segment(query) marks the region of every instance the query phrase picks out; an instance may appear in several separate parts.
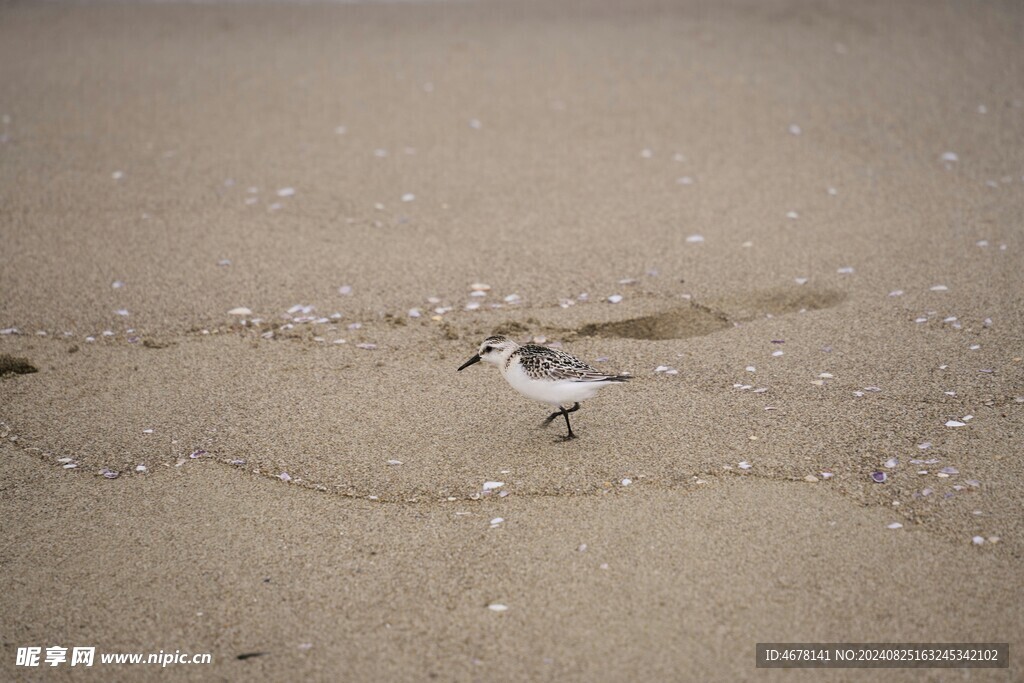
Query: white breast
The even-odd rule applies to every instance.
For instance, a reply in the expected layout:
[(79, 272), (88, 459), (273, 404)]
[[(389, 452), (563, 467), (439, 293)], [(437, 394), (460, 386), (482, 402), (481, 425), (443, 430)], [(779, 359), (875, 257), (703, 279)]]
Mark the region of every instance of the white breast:
[(554, 406), (567, 405), (594, 397), (600, 389), (611, 383), (602, 381), (596, 382), (580, 382), (569, 380), (545, 380), (531, 379), (522, 369), (519, 363), (514, 362), (506, 369), (502, 369), (503, 374), (510, 385), (520, 393), (529, 398)]

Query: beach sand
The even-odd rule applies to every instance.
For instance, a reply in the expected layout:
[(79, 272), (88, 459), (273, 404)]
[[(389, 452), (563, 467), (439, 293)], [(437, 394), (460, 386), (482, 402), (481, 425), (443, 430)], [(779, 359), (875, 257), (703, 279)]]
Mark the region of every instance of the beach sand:
[[(212, 652), (213, 665), (170, 665), (174, 680), (880, 680), (874, 670), (769, 671), (754, 668), (756, 642), (1009, 642), (1011, 669), (968, 671), (970, 680), (1014, 681), (1024, 640), (1021, 439), (1024, 422), (1024, 45), (1024, 12), (1019, 4), (770, 2), (271, 4), (6, 4), (0, 7), (0, 370), (14, 369), (0, 378), (1, 679), (149, 680), (158, 666), (15, 667), (19, 646), (95, 646), (98, 652)], [(538, 428), (549, 409), (516, 395), (491, 367), (454, 371), (496, 330), (523, 341), (537, 337), (634, 381), (608, 389), (573, 415), (577, 441), (558, 443), (561, 424)], [(885, 680), (950, 680), (965, 671), (886, 670)]]

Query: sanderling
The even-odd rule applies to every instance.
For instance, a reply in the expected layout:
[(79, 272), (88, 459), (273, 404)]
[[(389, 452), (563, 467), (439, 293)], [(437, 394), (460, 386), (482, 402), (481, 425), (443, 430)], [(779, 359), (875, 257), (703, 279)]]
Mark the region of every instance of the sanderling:
[[(510, 385), (524, 396), (559, 408), (545, 419), (542, 426), (547, 426), (560, 415), (564, 416), (568, 431), (565, 440), (576, 438), (569, 421), (569, 413), (579, 410), (579, 401), (594, 397), (599, 390), (611, 384), (630, 380), (630, 376), (603, 373), (568, 353), (535, 344), (521, 345), (503, 336), (491, 336), (483, 341), (477, 353), (460, 367), (460, 371), (482, 360), (497, 366)], [(573, 407), (565, 408), (562, 404), (569, 404)]]

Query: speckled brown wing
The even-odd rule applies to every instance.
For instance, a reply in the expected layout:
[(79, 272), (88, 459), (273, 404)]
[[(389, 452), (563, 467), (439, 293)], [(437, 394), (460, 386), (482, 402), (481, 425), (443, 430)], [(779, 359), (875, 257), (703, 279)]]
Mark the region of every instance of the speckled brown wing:
[(604, 373), (565, 352), (538, 345), (528, 344), (517, 349), (510, 357), (509, 362), (519, 361), (523, 369), (531, 379), (542, 379), (554, 381), (565, 380), (584, 382), (615, 381), (627, 381), (629, 376)]

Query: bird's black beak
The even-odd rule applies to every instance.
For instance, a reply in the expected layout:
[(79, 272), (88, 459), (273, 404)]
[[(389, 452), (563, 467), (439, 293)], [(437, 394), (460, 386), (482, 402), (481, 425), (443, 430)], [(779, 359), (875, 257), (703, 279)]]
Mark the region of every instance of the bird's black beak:
[(457, 369), (457, 371), (460, 371), (480, 361), (481, 357), (477, 353)]

